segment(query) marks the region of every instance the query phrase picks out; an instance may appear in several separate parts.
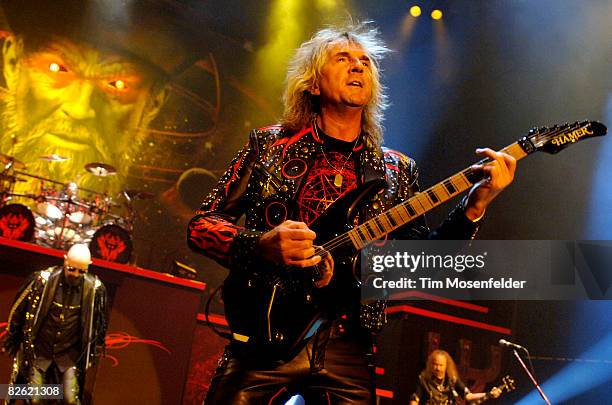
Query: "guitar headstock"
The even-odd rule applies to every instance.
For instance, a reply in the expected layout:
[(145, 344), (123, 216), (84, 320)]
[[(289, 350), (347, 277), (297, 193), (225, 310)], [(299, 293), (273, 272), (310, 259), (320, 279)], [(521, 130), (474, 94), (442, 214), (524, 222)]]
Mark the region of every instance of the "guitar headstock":
[(537, 151), (543, 151), (549, 153), (554, 154), (579, 141), (589, 138), (606, 135), (607, 131), (606, 126), (597, 121), (584, 121), (571, 124), (564, 124), (559, 126), (534, 128), (523, 138), (518, 142), (527, 153), (531, 153)]
[(505, 390), (508, 392), (512, 391), (516, 389), (515, 380), (507, 374), (506, 376), (502, 378), (502, 385), (499, 387), (501, 391)]

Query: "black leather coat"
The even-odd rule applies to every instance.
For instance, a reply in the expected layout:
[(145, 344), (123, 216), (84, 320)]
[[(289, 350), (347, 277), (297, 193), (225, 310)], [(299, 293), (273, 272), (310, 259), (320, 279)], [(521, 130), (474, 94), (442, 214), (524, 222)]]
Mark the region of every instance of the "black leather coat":
[[(34, 349), (34, 343), (44, 319), (51, 307), (56, 290), (64, 269), (60, 266), (33, 273), (31, 277), (26, 281), (18, 293), (10, 311), (4, 347), (10, 354), (18, 356), (13, 372), (13, 379), (19, 374), (28, 376), (27, 370), (35, 356)], [(78, 367), (83, 371), (96, 361), (104, 349), (107, 324), (106, 292), (103, 284), (95, 275), (87, 273), (84, 277), (82, 290), (81, 313), (81, 347), (77, 348), (81, 355)]]

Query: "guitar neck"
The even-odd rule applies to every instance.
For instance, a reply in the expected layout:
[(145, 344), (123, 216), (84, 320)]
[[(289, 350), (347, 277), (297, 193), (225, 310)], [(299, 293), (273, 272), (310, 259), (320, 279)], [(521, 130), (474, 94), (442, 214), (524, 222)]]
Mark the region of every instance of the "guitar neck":
[[(356, 249), (361, 249), (369, 243), (382, 238), (394, 230), (404, 225), (470, 188), (474, 184), (480, 180), (480, 176), (469, 167), (419, 193), (400, 204), (352, 229), (347, 233)], [(505, 147), (500, 151), (510, 155), (519, 160), (531, 153), (531, 148), (522, 140)], [(479, 164), (485, 163), (489, 160), (484, 158)]]
[(482, 404), (491, 398), (491, 397), (488, 392), (482, 398), (477, 400), (471, 401), (470, 400), (469, 405), (478, 405)]
[[(492, 388), (500, 390), (500, 395), (505, 391), (509, 392), (515, 389), (514, 381), (511, 377), (508, 376), (504, 377), (504, 383), (498, 387)], [(469, 405), (478, 405), (482, 404), (492, 398), (491, 392), (487, 392), (482, 398), (473, 401), (469, 401)]]

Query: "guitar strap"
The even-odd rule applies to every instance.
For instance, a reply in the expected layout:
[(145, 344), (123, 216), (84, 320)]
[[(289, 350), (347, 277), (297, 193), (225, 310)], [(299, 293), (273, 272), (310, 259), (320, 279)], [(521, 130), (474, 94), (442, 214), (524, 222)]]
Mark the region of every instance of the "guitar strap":
[(364, 177), (361, 180), (361, 184), (365, 184), (373, 181), (386, 180), (386, 175), (382, 149), (378, 146), (373, 144), (367, 137), (364, 141), (364, 149), (360, 154), (360, 166)]

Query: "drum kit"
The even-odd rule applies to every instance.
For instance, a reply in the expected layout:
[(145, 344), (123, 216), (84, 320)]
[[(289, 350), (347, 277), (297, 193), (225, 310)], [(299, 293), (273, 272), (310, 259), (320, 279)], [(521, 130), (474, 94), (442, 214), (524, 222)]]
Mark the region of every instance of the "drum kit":
[[(38, 245), (65, 250), (76, 243), (88, 243), (93, 257), (126, 264), (130, 260), (132, 249), (132, 236), (136, 214), (134, 201), (154, 198), (154, 194), (141, 190), (127, 189), (114, 196), (96, 191), (78, 187), (76, 182), (62, 182), (25, 172), (26, 167), (24, 163), (8, 155), (0, 154), (0, 236), (28, 242), (34, 240)], [(117, 171), (114, 167), (106, 163), (94, 162), (85, 165), (84, 170), (97, 177), (107, 177), (115, 175)], [(15, 193), (16, 183), (31, 182), (36, 184), (34, 193)], [(40, 158), (52, 162), (64, 162), (67, 158), (54, 154)]]

